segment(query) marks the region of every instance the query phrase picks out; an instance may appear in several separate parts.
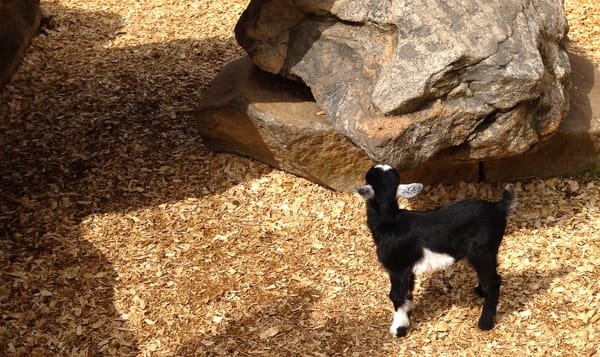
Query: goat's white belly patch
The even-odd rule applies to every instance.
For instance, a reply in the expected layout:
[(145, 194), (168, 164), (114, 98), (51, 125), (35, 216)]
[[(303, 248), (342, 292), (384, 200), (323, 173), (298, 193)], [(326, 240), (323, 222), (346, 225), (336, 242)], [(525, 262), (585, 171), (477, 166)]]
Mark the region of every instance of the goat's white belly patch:
[(443, 253), (439, 253), (433, 252), (431, 250), (424, 248), (423, 251), (423, 256), (413, 267), (413, 272), (425, 272), (438, 270), (446, 268), (454, 263), (455, 259), (451, 256), (447, 254)]

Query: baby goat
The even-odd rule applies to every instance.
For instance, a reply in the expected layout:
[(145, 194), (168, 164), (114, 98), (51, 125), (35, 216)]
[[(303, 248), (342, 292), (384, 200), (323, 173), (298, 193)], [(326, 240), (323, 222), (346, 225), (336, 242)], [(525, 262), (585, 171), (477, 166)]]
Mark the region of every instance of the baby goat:
[(403, 210), (398, 207), (397, 198), (401, 196), (408, 198), (416, 196), (422, 188), (421, 184), (400, 185), (400, 177), (397, 170), (388, 165), (376, 165), (365, 174), (366, 186), (357, 187), (357, 192), (366, 200), (367, 210), (367, 224), (373, 236), (379, 261), (389, 273), (391, 288), (389, 296), (393, 303), (395, 312), (390, 331), (394, 336), (400, 337), (406, 335), (409, 324), (408, 312), (413, 308), (412, 295), (415, 273), (429, 271), (445, 268), (465, 257), (477, 273), (479, 282), (475, 290), (477, 294), (485, 299), (478, 325), (481, 330), (492, 329), (497, 308), (501, 279), (497, 272), (497, 255), (505, 230), (508, 216), (516, 206), (516, 196), (512, 185), (506, 185), (500, 202), (491, 202), (478, 199), (463, 200), (432, 210), (423, 212)]

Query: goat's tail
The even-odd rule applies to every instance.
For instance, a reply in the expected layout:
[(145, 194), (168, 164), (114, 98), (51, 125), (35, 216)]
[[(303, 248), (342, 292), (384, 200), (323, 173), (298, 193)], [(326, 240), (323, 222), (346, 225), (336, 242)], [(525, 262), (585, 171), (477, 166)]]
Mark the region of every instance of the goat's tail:
[(516, 193), (512, 184), (507, 184), (504, 188), (502, 195), (502, 200), (501, 198), (500, 204), (504, 209), (508, 217), (517, 207), (517, 197)]

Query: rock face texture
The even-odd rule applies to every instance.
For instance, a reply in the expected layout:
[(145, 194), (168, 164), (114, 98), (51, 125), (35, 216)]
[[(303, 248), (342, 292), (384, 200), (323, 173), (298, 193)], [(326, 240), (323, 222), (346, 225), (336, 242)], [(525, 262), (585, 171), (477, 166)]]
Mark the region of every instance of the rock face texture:
[(574, 55), (570, 55), (572, 70), (572, 78), (573, 84), (570, 99), (570, 108), (567, 118), (561, 125), (557, 133), (549, 140), (541, 144), (526, 154), (508, 158), (483, 162), (481, 169), (487, 181), (503, 181), (535, 177), (549, 177), (580, 174), (589, 170), (598, 174), (600, 166), (600, 71), (587, 59)]
[(39, 0), (0, 0), (0, 88), (8, 81), (10, 75), (21, 59), (23, 53), (39, 26), (41, 19), (41, 12), (39, 6)]
[[(373, 163), (365, 153), (344, 136), (336, 132), (331, 124), (324, 118), (323, 111), (315, 102), (307, 88), (299, 84), (261, 71), (246, 57), (226, 65), (211, 84), (196, 113), (196, 123), (206, 145), (213, 150), (246, 155), (339, 191), (351, 191), (357, 186), (363, 184), (364, 174)], [(570, 108), (567, 118), (553, 137), (524, 154), (502, 159), (470, 162), (457, 162), (441, 160), (432, 160), (414, 169), (402, 170), (403, 182), (422, 182), (427, 184), (486, 181), (499, 182), (536, 177), (547, 177), (577, 174), (600, 167), (600, 73), (587, 59), (571, 54), (573, 86), (570, 95)]]
[[(414, 2), (383, 0), (294, 0), (252, 0), (236, 26), (236, 38), (258, 67), (265, 71), (306, 84), (332, 127), (364, 151), (371, 160), (391, 163), (400, 169), (413, 168), (429, 161), (467, 162), (508, 157), (525, 152), (557, 131), (567, 112), (570, 83), (570, 68), (565, 46), (567, 27), (562, 2), (558, 0), (515, 0), (492, 2), (468, 0), (427, 0)], [(306, 115), (303, 120), (315, 120)]]
[(236, 153), (254, 158), (273, 166), (290, 172), (331, 188), (344, 191), (351, 190), (363, 180), (364, 173), (373, 164), (364, 152), (351, 143), (346, 137), (336, 131), (325, 119), (321, 108), (315, 103), (309, 90), (304, 86), (292, 81), (286, 80), (260, 70), (253, 64), (247, 56), (227, 65), (212, 82), (200, 103), (196, 115), (196, 123), (205, 144), (212, 150)]

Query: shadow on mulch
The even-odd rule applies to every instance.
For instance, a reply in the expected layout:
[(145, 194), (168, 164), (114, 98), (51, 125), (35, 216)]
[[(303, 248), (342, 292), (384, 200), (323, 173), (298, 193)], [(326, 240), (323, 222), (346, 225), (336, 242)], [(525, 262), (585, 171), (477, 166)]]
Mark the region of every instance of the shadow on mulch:
[[(226, 328), (215, 336), (198, 337), (198, 339), (184, 342), (175, 355), (187, 356), (211, 354), (226, 355), (244, 355), (256, 353), (264, 353), (289, 355), (300, 354), (307, 350), (316, 352), (320, 351), (328, 355), (348, 355), (366, 345), (371, 345), (373, 354), (382, 354), (381, 343), (374, 343), (372, 334), (364, 333), (365, 329), (380, 330), (382, 339), (389, 339), (387, 328), (389, 321), (375, 315), (369, 318), (354, 319), (352, 313), (344, 313), (328, 318), (326, 324), (320, 325), (311, 320), (310, 312), (319, 310), (318, 303), (321, 297), (317, 291), (309, 288), (300, 288), (296, 291), (290, 291), (289, 298), (265, 301), (258, 307), (250, 307), (254, 311), (241, 319), (228, 321)], [(477, 322), (483, 301), (475, 293), (476, 275), (471, 273), (472, 284), (465, 284), (457, 279), (444, 277), (445, 272), (438, 272), (429, 277), (423, 283), (422, 294), (417, 300), (417, 306), (411, 314), (411, 330), (419, 330), (422, 323), (439, 320), (454, 305), (472, 307), (478, 311), (473, 320), (459, 322), (472, 325), (473, 331), (477, 331)], [(496, 325), (502, 324), (504, 317), (521, 310), (533, 299), (550, 288), (552, 281), (569, 273), (570, 269), (559, 269), (551, 272), (531, 270), (518, 274), (505, 274)], [(468, 269), (465, 264), (458, 264), (455, 270)], [(463, 284), (456, 287), (450, 286), (451, 282)], [(278, 327), (272, 331), (268, 328)], [(387, 313), (386, 307), (381, 308)]]
[[(18, 70), (0, 96), (0, 283), (0, 354), (15, 353), (19, 354), (76, 353), (133, 355), (139, 352), (132, 329), (115, 308), (113, 290), (118, 279), (117, 272), (104, 255), (80, 234), (79, 225), (85, 217), (95, 214), (127, 211), (193, 197), (202, 197), (226, 190), (231, 186), (267, 173), (270, 169), (266, 165), (257, 172), (246, 171), (242, 176), (228, 174), (226, 160), (207, 151), (191, 125), (183, 107), (198, 97), (207, 83), (192, 71), (205, 61), (222, 60), (227, 49), (235, 44), (233, 40), (204, 39), (145, 45), (114, 50), (103, 48), (104, 44), (122, 34), (123, 19), (110, 12), (85, 12), (57, 6), (44, 20), (41, 32), (46, 39), (37, 38), (26, 54), (27, 68)], [(70, 36), (60, 47), (49, 48), (46, 41), (60, 36)]]
[(266, 301), (258, 307), (252, 306), (253, 312), (241, 319), (229, 321), (227, 327), (215, 336), (199, 337), (195, 340), (185, 342), (175, 355), (183, 356), (206, 355), (247, 355), (256, 354), (283, 355), (303, 355), (306, 351), (321, 352), (325, 355), (350, 355), (354, 349), (359, 350), (366, 345), (371, 345), (373, 353), (380, 354), (379, 345), (373, 343), (364, 332), (365, 328), (375, 328), (383, 330), (382, 336), (387, 337), (387, 327), (372, 326), (379, 318), (357, 319), (341, 310), (338, 315), (328, 317), (325, 323), (313, 321), (312, 312), (318, 313), (321, 296), (319, 292), (311, 288), (302, 287), (288, 293), (286, 297)]
[[(416, 301), (417, 305), (411, 314), (412, 328), (419, 329), (420, 322), (431, 321), (438, 319), (453, 306), (463, 306), (477, 308), (478, 313), (473, 321), (466, 321), (462, 323), (471, 324), (475, 330), (484, 300), (477, 295), (474, 290), (477, 283), (477, 276), (467, 263), (462, 262), (446, 271), (435, 272), (423, 282), (421, 297)], [(548, 291), (554, 280), (570, 273), (574, 268), (562, 268), (551, 271), (528, 270), (520, 273), (501, 274), (503, 281), (500, 294), (500, 302), (496, 319), (496, 324), (502, 324), (503, 317), (524, 309), (535, 297)], [(453, 277), (457, 272), (460, 277)], [(469, 281), (465, 281), (465, 276)], [(450, 278), (446, 277), (450, 274)]]

